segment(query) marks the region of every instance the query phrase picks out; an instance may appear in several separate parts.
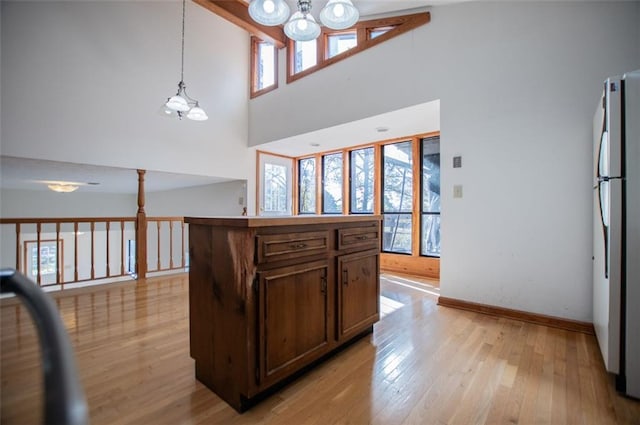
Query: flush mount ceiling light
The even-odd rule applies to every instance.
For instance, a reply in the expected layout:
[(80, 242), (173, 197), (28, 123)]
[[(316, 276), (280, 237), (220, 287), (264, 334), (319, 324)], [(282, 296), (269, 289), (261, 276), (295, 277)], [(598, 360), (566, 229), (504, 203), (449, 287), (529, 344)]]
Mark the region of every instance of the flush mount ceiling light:
[[(249, 7), (249, 13), (253, 20), (263, 25), (270, 26), (275, 26), (283, 24), (289, 19), (284, 28), (285, 34), (290, 38), (296, 41), (308, 41), (317, 38), (321, 32), (320, 27), (310, 12), (312, 7), (311, 0), (297, 0), (297, 11), (289, 18), (289, 7), (284, 0), (251, 0)], [(359, 12), (350, 0), (329, 0), (320, 13), (320, 19), (323, 25), (331, 29), (340, 30), (353, 26), (359, 20)]]
[(182, 1), (182, 27), (181, 50), (181, 79), (178, 85), (178, 90), (175, 95), (168, 98), (162, 109), (162, 114), (171, 117), (176, 117), (181, 120), (185, 116), (189, 119), (197, 121), (204, 121), (208, 119), (206, 112), (199, 106), (199, 102), (186, 94), (186, 86), (184, 82), (184, 45), (185, 23), (185, 8), (186, 0)]
[(55, 183), (51, 183), (46, 186), (51, 190), (55, 192), (64, 193), (68, 193), (73, 192), (79, 188), (79, 185), (71, 183), (63, 182), (59, 182)]

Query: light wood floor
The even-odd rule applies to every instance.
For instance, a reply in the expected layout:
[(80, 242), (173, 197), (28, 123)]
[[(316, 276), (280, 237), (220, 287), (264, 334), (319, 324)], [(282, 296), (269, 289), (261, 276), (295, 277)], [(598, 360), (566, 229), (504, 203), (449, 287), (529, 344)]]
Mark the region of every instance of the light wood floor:
[[(438, 284), (389, 274), (382, 277), (382, 308), (384, 315), (371, 334), (240, 416), (194, 378), (194, 366), (188, 351), (188, 284), (186, 274), (134, 283), (122, 283), (57, 293), (55, 298), (75, 348), (82, 382), (88, 399), (92, 424), (327, 424), (340, 423), (363, 424), (613, 424), (640, 423), (640, 402), (618, 397), (604, 368), (593, 336), (436, 306)], [(1, 301), (1, 424), (39, 424), (41, 417), (41, 369), (36, 337), (26, 310), (13, 300)]]

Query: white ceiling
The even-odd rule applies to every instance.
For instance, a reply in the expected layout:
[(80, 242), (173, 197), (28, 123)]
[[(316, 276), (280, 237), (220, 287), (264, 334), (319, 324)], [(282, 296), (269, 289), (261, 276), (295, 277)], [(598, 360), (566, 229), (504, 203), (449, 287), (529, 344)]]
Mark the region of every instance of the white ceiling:
[(359, 120), (295, 136), (257, 146), (261, 150), (284, 155), (297, 157), (318, 152), (324, 152), (374, 142), (436, 131), (440, 131), (440, 101), (436, 100)]
[[(73, 182), (82, 184), (80, 190), (84, 192), (119, 193), (136, 194), (138, 187), (138, 176), (136, 170), (130, 169), (33, 159), (20, 158), (1, 156), (0, 161), (0, 186), (4, 189), (35, 190), (48, 190), (46, 182)], [(228, 180), (217, 177), (177, 174), (155, 171), (147, 171), (145, 175), (145, 192), (154, 192), (217, 183)]]

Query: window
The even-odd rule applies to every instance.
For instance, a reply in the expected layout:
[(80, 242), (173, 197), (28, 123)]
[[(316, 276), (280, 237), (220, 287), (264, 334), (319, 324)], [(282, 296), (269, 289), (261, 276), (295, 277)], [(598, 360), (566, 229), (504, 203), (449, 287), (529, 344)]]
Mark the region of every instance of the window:
[(394, 26), (387, 26), (385, 27), (379, 27), (368, 30), (369, 38), (370, 39), (374, 39), (383, 34), (384, 34), (394, 28), (396, 27)]
[(323, 188), (322, 212), (330, 214), (342, 214), (343, 164), (342, 153), (336, 153), (323, 156), (323, 174), (322, 178)]
[[(420, 12), (412, 14), (369, 20), (358, 22), (351, 28), (337, 31), (322, 27), (322, 35), (317, 39), (305, 42), (297, 42), (293, 40), (288, 40), (286, 45), (287, 53), (286, 82), (290, 83), (326, 67), (414, 29), (430, 22), (430, 12)], [(387, 36), (380, 37), (383, 33)]]
[(259, 152), (259, 156), (260, 178), (258, 183), (259, 209), (259, 215), (288, 215), (292, 214), (292, 169), (293, 159), (286, 157), (266, 154)]
[[(38, 250), (37, 243), (31, 243), (30, 246), (31, 250), (30, 255), (31, 255), (30, 262), (30, 268), (29, 272), (31, 276), (37, 276), (39, 271), (39, 275), (46, 275), (55, 274), (58, 266), (57, 247), (56, 240), (52, 241), (41, 241), (40, 249), (40, 253), (38, 256)], [(39, 259), (39, 267), (38, 264), (38, 257)]]
[(327, 51), (325, 57), (329, 58), (333, 57), (350, 49), (357, 45), (357, 35), (356, 31), (351, 31), (349, 32), (343, 32), (337, 33), (327, 34), (326, 39)]
[(317, 40), (312, 40), (303, 42), (295, 41), (294, 44), (294, 49), (293, 74), (298, 73), (314, 66), (317, 64)]
[(316, 214), (316, 178), (315, 173), (316, 167), (315, 162), (315, 158), (300, 159), (298, 163), (299, 169), (299, 214)]
[(264, 204), (264, 212), (286, 212), (286, 167), (282, 165), (272, 164), (265, 164), (265, 181)]
[(421, 220), (421, 245), (420, 254), (424, 256), (440, 257), (440, 140), (438, 136), (430, 138), (422, 139), (422, 185)]
[(361, 213), (373, 213), (374, 187), (374, 147), (369, 147), (362, 149), (354, 150), (350, 152), (350, 212), (354, 214)]
[(408, 141), (386, 145), (382, 147), (383, 164), (382, 175), (383, 192), (382, 201), (383, 225), (383, 251), (390, 252), (412, 254), (412, 219), (413, 195), (412, 142)]
[(255, 37), (252, 37), (252, 69), (251, 98), (277, 88), (277, 50), (273, 44), (268, 42), (263, 41)]

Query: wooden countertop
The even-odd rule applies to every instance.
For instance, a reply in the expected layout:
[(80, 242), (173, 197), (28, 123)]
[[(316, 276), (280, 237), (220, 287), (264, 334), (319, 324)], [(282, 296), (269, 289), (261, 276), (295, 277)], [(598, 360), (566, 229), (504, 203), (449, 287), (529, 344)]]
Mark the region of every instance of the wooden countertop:
[(322, 224), (333, 223), (345, 223), (362, 222), (375, 220), (382, 221), (382, 215), (300, 215), (296, 216), (238, 216), (216, 217), (184, 217), (185, 222), (191, 224), (217, 226), (240, 227), (248, 228), (253, 227), (268, 227), (277, 226), (300, 225)]

